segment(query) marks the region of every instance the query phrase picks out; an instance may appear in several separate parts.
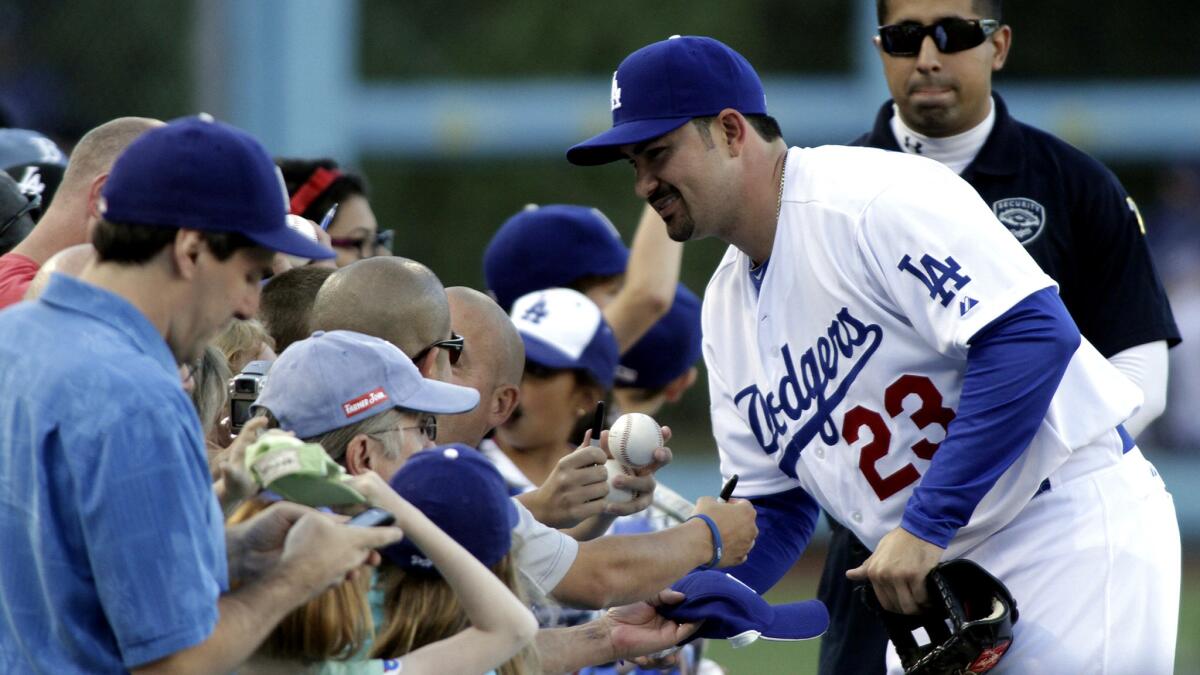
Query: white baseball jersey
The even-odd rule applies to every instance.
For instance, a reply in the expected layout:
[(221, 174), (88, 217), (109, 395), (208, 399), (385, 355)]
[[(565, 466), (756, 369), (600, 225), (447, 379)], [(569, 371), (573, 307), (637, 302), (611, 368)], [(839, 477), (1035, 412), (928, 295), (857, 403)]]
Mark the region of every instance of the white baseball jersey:
[[(706, 289), (703, 306), (704, 357), (708, 368), (714, 430), (724, 475), (740, 474), (739, 496), (769, 495), (801, 486), (870, 548), (901, 522), (907, 500), (931, 462), (957, 407), (963, 383), (969, 339), (1024, 298), (1053, 284), (967, 183), (938, 163), (924, 158), (871, 149), (831, 146), (788, 151), (780, 216), (772, 251), (758, 290), (750, 277), (751, 260), (734, 246), (728, 250)], [(956, 557), (1010, 522), (1073, 450), (1110, 436), (1113, 453), (1122, 452), (1115, 428), (1140, 405), (1140, 392), (1084, 340), (1075, 353), (1032, 442), (987, 493), (951, 543), (946, 557)]]

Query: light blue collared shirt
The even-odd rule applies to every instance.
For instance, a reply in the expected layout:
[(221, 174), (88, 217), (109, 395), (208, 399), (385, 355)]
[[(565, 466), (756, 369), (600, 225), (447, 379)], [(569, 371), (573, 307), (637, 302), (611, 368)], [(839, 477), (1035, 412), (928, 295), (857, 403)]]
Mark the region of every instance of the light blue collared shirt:
[(113, 672), (140, 666), (204, 641), (217, 625), (217, 598), (229, 587), (223, 521), (212, 491), (199, 419), (181, 387), (176, 362), (160, 333), (133, 305), (113, 293), (56, 273), (39, 301), (23, 303), (0, 312), (0, 672)]

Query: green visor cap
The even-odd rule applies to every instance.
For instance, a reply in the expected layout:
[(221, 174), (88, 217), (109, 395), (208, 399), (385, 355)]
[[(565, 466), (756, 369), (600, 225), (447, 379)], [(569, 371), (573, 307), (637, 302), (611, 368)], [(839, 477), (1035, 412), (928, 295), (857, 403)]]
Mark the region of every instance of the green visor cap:
[(277, 429), (265, 433), (247, 449), (245, 457), (246, 469), (262, 487), (277, 494), (286, 500), (315, 507), (366, 503), (366, 498), (346, 483), (351, 478), (340, 465), (330, 458), (321, 445), (302, 441)]

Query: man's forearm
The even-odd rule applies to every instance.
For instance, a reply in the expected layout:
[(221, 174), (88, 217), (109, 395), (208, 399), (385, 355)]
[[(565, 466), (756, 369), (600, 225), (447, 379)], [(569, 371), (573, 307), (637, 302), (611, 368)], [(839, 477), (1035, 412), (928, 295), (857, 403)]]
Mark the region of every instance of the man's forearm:
[(538, 631), (535, 644), (539, 654), (541, 668), (544, 673), (570, 673), (592, 665), (608, 663), (616, 659), (608, 626), (602, 619), (572, 627), (542, 629)]
[(693, 569), (710, 561), (713, 555), (711, 533), (703, 522), (695, 520), (662, 531), (645, 534), (612, 536), (581, 543), (576, 560), (562, 581), (550, 594), (563, 604), (592, 608), (601, 608), (630, 603), (651, 596), (670, 585)]

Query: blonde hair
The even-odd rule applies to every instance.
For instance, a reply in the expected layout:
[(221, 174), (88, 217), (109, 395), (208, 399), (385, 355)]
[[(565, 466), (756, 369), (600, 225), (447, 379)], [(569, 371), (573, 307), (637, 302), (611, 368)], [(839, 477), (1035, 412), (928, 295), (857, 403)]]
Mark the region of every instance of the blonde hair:
[[(385, 624), (377, 634), (370, 654), (371, 658), (397, 658), (430, 644), (450, 637), (469, 627), (467, 617), (453, 590), (443, 578), (436, 574), (414, 572), (386, 564), (380, 568), (377, 582), (384, 594), (384, 608)], [(540, 664), (532, 644), (495, 670), (500, 675), (529, 675), (540, 671)], [(523, 599), (517, 579), (517, 568), (511, 551), (491, 568), (512, 592)]]
[(227, 402), (229, 381), (231, 377), (231, 372), (226, 358), (218, 348), (211, 344), (206, 346), (193, 373), (194, 385), (191, 397), (201, 423), (206, 439), (215, 425)]
[(255, 319), (234, 320), (213, 340), (213, 344), (217, 346), (224, 355), (234, 373), (240, 372), (245, 365), (256, 358), (264, 345), (274, 350), (275, 342), (261, 322)]
[[(375, 631), (368, 602), (369, 575), (359, 575), (357, 579), (342, 582), (286, 615), (272, 631), (258, 649), (258, 654), (272, 658), (303, 661), (309, 663), (331, 660), (347, 660), (358, 656)], [(260, 499), (252, 499), (242, 504), (228, 519), (227, 524), (233, 525), (248, 520), (269, 506), (270, 502)]]

